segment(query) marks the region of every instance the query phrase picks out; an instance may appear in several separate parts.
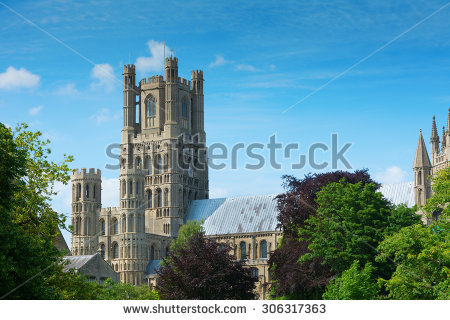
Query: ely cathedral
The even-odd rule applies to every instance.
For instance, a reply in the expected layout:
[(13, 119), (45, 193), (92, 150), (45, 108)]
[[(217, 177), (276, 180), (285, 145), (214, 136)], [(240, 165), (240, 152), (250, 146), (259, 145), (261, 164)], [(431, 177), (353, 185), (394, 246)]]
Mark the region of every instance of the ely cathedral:
[[(101, 208), (101, 171), (93, 169), (74, 170), (72, 177), (72, 218), (71, 257), (66, 257), (75, 268), (95, 269), (93, 260), (107, 265), (103, 275), (134, 285), (145, 285), (154, 286), (157, 279), (156, 272), (162, 259), (167, 256), (171, 242), (176, 236), (181, 225), (191, 220), (204, 221), (205, 235), (219, 242), (231, 244), (233, 257), (243, 262), (257, 282), (256, 289), (260, 299), (267, 298), (271, 275), (268, 266), (269, 255), (276, 247), (282, 232), (278, 227), (276, 194), (209, 199), (209, 188), (206, 141), (204, 126), (203, 71), (193, 70), (189, 81), (178, 76), (178, 59), (173, 57), (165, 59), (165, 77), (155, 76), (136, 82), (135, 65), (124, 65), (123, 114), (119, 164), (120, 172), (119, 207)], [(415, 204), (422, 206), (431, 195), (431, 184), (428, 177), (450, 164), (450, 112), (446, 130), (444, 126), (441, 144), (434, 119), (431, 140), (431, 162), (421, 132), (414, 162), (414, 182), (382, 185), (380, 189), (384, 196), (395, 204), (403, 203), (410, 207)]]
[(204, 127), (203, 71), (193, 70), (189, 81), (178, 76), (178, 60), (174, 57), (165, 59), (165, 77), (155, 76), (136, 82), (135, 65), (124, 65), (123, 114), (123, 124), (120, 149), (120, 206), (105, 208), (101, 207), (101, 171), (93, 169), (74, 170), (72, 178), (72, 218), (73, 232), (71, 240), (71, 255), (76, 256), (87, 256), (99, 253), (115, 272), (120, 273), (120, 281), (137, 285), (154, 284), (156, 270), (161, 259), (167, 256), (171, 241), (176, 237), (180, 226), (188, 220), (204, 220), (205, 234), (220, 241), (233, 244), (235, 258), (244, 260), (259, 283), (258, 291), (264, 295), (269, 278), (267, 262), (271, 250), (275, 249), (277, 238), (281, 233), (277, 228), (275, 195), (214, 199), (209, 199), (206, 139)]

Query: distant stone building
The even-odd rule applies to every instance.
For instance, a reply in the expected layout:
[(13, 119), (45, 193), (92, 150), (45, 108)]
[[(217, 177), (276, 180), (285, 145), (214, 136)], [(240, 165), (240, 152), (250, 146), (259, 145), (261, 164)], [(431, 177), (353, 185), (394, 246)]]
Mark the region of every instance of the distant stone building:
[[(416, 151), (413, 168), (415, 177), (414, 181), (415, 197), (416, 204), (420, 207), (426, 204), (426, 200), (431, 197), (432, 193), (431, 177), (444, 168), (448, 167), (450, 164), (450, 108), (447, 123), (447, 128), (443, 125), (442, 139), (442, 143), (441, 143), (437, 128), (435, 116), (433, 116), (431, 138), (430, 137), (431, 153), (431, 161), (426, 147), (421, 130), (420, 131), (418, 145)], [(423, 223), (427, 223), (432, 217), (428, 217), (421, 211)]]
[(92, 254), (94, 255), (67, 256), (63, 258), (63, 272), (72, 272), (83, 275), (90, 281), (96, 281), (101, 284), (108, 278), (109, 278), (116, 282), (120, 282), (119, 274), (115, 272), (109, 264), (102, 258), (100, 254)]

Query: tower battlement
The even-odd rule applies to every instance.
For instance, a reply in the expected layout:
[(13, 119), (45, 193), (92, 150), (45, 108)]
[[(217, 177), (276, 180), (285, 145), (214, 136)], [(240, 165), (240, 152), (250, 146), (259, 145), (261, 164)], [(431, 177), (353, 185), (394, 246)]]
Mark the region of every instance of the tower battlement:
[(159, 75), (154, 75), (154, 76), (146, 78), (141, 79), (140, 84), (140, 85), (153, 84), (157, 84), (164, 83), (164, 81), (163, 76)]
[(124, 65), (124, 73), (135, 73), (135, 65), (131, 64), (128, 64)]
[(90, 168), (87, 172), (87, 169), (85, 168), (77, 169), (79, 168), (75, 169), (74, 169), (72, 173), (72, 180), (81, 179), (101, 179), (101, 171), (100, 169)]
[(191, 79), (203, 79), (203, 71), (201, 70), (192, 70), (191, 75)]
[(176, 67), (178, 62), (178, 59), (175, 57), (169, 57), (167, 58), (166, 59), (166, 67)]

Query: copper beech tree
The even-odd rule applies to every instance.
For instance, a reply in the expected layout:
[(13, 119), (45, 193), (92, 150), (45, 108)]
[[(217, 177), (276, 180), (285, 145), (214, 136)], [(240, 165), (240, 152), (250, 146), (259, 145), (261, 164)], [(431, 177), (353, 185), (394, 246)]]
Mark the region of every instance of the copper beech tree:
[(231, 246), (224, 246), (211, 239), (206, 238), (202, 232), (197, 232), (188, 238), (186, 244), (178, 247), (174, 250), (170, 252), (168, 257), (157, 272), (159, 276), (158, 284), (156, 289), (162, 299), (193, 299), (210, 300), (223, 299), (227, 300), (232, 299), (254, 299), (255, 295), (253, 291), (255, 287), (255, 279), (251, 277), (249, 271), (245, 269), (240, 261), (236, 261), (230, 253)]

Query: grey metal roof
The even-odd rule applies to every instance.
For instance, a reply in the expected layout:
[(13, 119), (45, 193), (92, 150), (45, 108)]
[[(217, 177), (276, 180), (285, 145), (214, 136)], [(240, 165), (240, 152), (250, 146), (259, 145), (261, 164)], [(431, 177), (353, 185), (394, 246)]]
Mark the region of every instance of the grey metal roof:
[[(277, 207), (276, 194), (263, 195), (223, 198), (199, 200), (195, 200), (190, 203), (185, 220), (197, 220), (205, 219), (204, 226), (206, 235), (215, 235), (245, 233), (256, 232), (277, 231), (277, 220), (278, 212)], [(415, 206), (414, 187), (413, 182), (407, 182), (395, 184), (383, 184), (379, 190), (386, 198), (395, 204), (405, 204), (409, 207)]]
[(409, 207), (413, 207), (415, 204), (415, 199), (414, 186), (413, 182), (404, 182), (406, 183), (388, 184), (384, 184), (380, 187), (379, 191), (384, 195), (386, 199), (390, 200), (393, 203), (397, 205), (402, 203)]
[(270, 194), (268, 195), (263, 195), (223, 198), (214, 199), (196, 200), (192, 201), (189, 206), (185, 221), (205, 219), (204, 226), (206, 235), (214, 235), (257, 232), (276, 231), (278, 222), (277, 219), (278, 212), (277, 207), (276, 194)]
[(64, 263), (63, 270), (65, 272), (69, 271), (71, 269), (79, 270), (82, 267), (89, 261), (95, 257), (95, 253), (94, 255), (90, 255), (72, 256), (67, 256), (63, 257), (63, 261), (68, 261), (68, 264)]
[(151, 260), (153, 261), (149, 262), (146, 268), (146, 275), (150, 275), (155, 274), (158, 269), (159, 271), (160, 265), (160, 264), (162, 260)]

